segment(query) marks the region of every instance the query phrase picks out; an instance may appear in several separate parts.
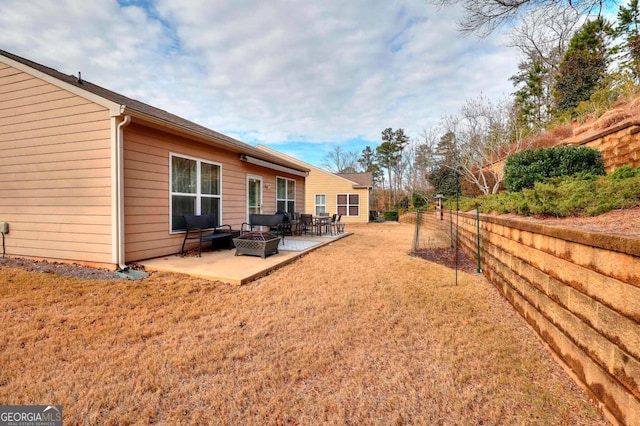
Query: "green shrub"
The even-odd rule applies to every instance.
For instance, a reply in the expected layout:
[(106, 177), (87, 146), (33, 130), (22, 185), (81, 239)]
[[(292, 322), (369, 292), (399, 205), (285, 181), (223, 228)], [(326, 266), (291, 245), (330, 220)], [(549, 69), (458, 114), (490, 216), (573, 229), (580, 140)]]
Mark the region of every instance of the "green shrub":
[[(475, 197), (460, 197), (458, 204), (460, 211), (473, 211), (477, 205), (482, 213), (513, 213), (521, 215), (563, 216), (575, 216), (582, 215), (595, 216), (614, 209), (631, 208), (640, 206), (640, 168), (632, 168), (624, 166), (607, 176), (596, 176), (586, 173), (578, 173), (573, 176), (549, 178), (541, 182), (535, 183), (533, 189), (524, 189), (518, 192), (505, 192)], [(456, 198), (445, 200), (445, 209), (456, 209)]]
[(510, 202), (505, 204), (505, 209), (504, 213), (512, 212), (521, 215), (531, 215), (530, 202), (529, 200), (533, 198), (534, 191), (530, 190), (526, 190), (521, 193), (515, 193)]
[(404, 196), (396, 203), (395, 207), (397, 208), (408, 209), (410, 205), (410, 201), (408, 197), (407, 196)]
[(617, 101), (629, 101), (635, 98), (637, 94), (638, 87), (631, 73), (619, 72), (614, 72), (606, 75), (598, 86), (597, 90), (593, 92), (588, 101), (580, 102), (573, 111), (569, 111), (572, 119), (577, 119), (578, 122), (583, 123), (589, 118), (599, 117), (604, 113), (612, 109)]
[(428, 198), (425, 194), (415, 193), (415, 191), (412, 195), (411, 199), (411, 203), (413, 207), (417, 209), (421, 209), (425, 207), (428, 207), (429, 203)]
[(385, 221), (398, 221), (399, 217), (398, 211), (385, 211), (384, 213), (384, 217)]
[[(458, 209), (461, 211), (468, 211), (475, 210), (479, 203), (478, 201), (479, 197), (460, 196), (457, 201), (458, 201)], [(446, 209), (451, 209), (456, 210), (456, 198), (454, 197), (447, 200), (444, 203)]]
[(511, 192), (516, 192), (526, 189), (532, 189), (537, 182), (542, 182), (549, 178), (579, 174), (604, 175), (604, 166), (599, 151), (588, 147), (562, 146), (561, 147), (543, 148), (522, 151), (507, 158), (504, 170), (504, 184), (506, 189)]
[(640, 206), (640, 176), (636, 176), (625, 179), (611, 179), (611, 175), (606, 178), (598, 182), (598, 186), (594, 191), (594, 202), (585, 213), (592, 215), (598, 214), (617, 208), (630, 208)]
[(640, 177), (640, 168), (634, 168), (628, 165), (623, 165), (615, 170), (607, 176), (609, 179), (613, 180), (630, 179), (628, 178)]

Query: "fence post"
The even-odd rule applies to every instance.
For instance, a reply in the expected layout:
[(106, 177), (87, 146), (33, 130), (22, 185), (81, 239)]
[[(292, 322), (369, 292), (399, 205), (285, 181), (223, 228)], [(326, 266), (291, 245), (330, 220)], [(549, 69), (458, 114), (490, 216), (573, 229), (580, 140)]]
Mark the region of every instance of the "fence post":
[(480, 213), (479, 206), (477, 206), (476, 209), (477, 234), (477, 273), (481, 273), (482, 272), (481, 265), (481, 254), (480, 250), (481, 246), (480, 229)]
[(458, 276), (459, 254), (459, 247), (460, 243), (459, 236), (459, 194), (456, 194), (456, 238), (455, 243), (456, 247), (455, 256), (455, 285), (458, 286)]
[(418, 208), (416, 215), (416, 224), (414, 238), (413, 247), (413, 251), (414, 255), (417, 251), (419, 246), (419, 232), (421, 217), (421, 212)]
[(450, 247), (454, 247), (453, 238), (453, 220), (452, 209), (450, 209)]

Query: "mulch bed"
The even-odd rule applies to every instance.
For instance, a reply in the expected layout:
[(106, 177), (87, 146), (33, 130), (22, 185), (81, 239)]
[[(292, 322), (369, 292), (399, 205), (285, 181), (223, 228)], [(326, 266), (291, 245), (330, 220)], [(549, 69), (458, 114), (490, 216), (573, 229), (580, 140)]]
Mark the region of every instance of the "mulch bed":
[[(448, 267), (452, 269), (456, 269), (456, 249), (451, 247), (447, 248), (431, 248), (419, 250), (413, 253), (414, 256), (419, 257), (425, 260), (439, 264)], [(457, 251), (457, 270), (469, 273), (477, 273), (477, 263), (471, 260), (460, 250)]]
[[(86, 280), (108, 280), (112, 281), (121, 280), (124, 278), (117, 276), (114, 270), (103, 269), (86, 266), (73, 263), (66, 263), (43, 260), (35, 260), (23, 258), (6, 258), (0, 258), (0, 267), (9, 267), (21, 269), (28, 271), (68, 276)], [(143, 268), (137, 265), (128, 265), (133, 269), (143, 270)]]
[[(117, 276), (114, 271), (104, 269), (100, 269), (74, 264), (34, 260), (21, 258), (0, 258), (0, 267), (12, 267), (34, 272), (49, 273), (66, 276), (70, 276), (82, 279), (92, 280), (96, 279), (101, 280), (119, 280), (123, 278)], [(455, 248), (430, 248), (417, 251), (411, 255), (454, 269), (456, 268), (456, 252)], [(477, 273), (477, 264), (471, 260), (460, 250), (458, 253), (458, 270), (470, 273)], [(186, 251), (184, 256), (197, 256), (197, 249)], [(135, 269), (145, 269), (137, 265), (128, 265)]]

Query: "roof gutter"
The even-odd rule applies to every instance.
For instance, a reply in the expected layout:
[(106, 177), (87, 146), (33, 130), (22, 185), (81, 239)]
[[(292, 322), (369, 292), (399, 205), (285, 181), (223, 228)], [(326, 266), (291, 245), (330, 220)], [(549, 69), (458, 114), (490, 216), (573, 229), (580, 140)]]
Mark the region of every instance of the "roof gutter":
[(308, 172), (301, 171), (296, 169), (294, 169), (277, 164), (244, 154), (240, 154), (240, 160), (256, 165), (274, 170), (283, 172), (291, 174), (298, 176), (304, 177), (308, 176)]

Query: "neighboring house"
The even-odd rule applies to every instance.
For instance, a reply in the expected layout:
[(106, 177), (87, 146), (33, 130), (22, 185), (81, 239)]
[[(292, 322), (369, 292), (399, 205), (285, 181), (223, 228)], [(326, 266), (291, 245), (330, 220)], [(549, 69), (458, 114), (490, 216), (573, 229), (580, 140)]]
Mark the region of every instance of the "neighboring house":
[(348, 223), (365, 223), (369, 221), (369, 210), (373, 179), (371, 173), (353, 173), (335, 174), (324, 170), (268, 148), (259, 144), (256, 148), (271, 154), (310, 170), (305, 182), (305, 207), (295, 211), (317, 215), (324, 212), (331, 214), (338, 214), (342, 215), (341, 221)]
[(179, 253), (184, 234), (183, 214), (217, 213), (220, 222), (238, 229), (251, 212), (275, 212), (279, 205), (291, 204), (304, 209), (304, 182), (308, 169), (159, 109), (25, 59), (0, 50), (0, 221), (9, 223), (9, 231), (4, 237), (3, 255), (53, 259), (122, 268), (129, 262)]

